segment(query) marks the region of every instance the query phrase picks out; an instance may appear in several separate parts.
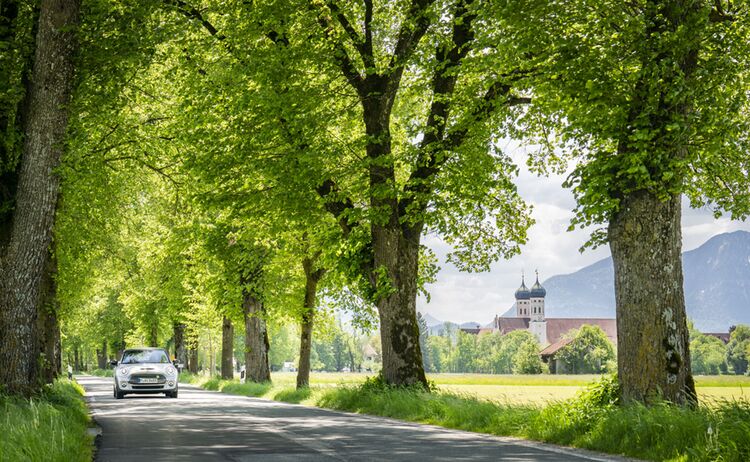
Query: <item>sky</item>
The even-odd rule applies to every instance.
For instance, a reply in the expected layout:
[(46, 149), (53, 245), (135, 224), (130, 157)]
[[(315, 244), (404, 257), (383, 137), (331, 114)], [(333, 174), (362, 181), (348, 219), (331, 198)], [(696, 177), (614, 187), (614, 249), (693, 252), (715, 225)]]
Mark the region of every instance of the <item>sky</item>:
[[(607, 245), (580, 253), (578, 249), (587, 241), (592, 229), (567, 232), (575, 204), (572, 192), (561, 186), (567, 174), (540, 178), (525, 167), (525, 149), (509, 142), (504, 148), (521, 169), (516, 182), (520, 196), (534, 207), (532, 214), (536, 222), (529, 230), (527, 244), (521, 247), (521, 254), (507, 260), (501, 260), (492, 265), (489, 273), (462, 273), (445, 259), (451, 248), (437, 236), (426, 236), (422, 242), (434, 251), (440, 259), (437, 281), (427, 287), (430, 294), (430, 303), (421, 295), (417, 302), (417, 310), (431, 315), (442, 321), (463, 322), (474, 321), (484, 325), (510, 308), (514, 302), (514, 293), (520, 284), (521, 272), (525, 271), (527, 286), (534, 283), (534, 271), (538, 269), (541, 283), (555, 275), (571, 273), (611, 255)], [(683, 199), (682, 227), (683, 231), (683, 252), (698, 247), (714, 235), (742, 229), (750, 231), (750, 222), (733, 221), (726, 217), (715, 219), (709, 209), (690, 209)]]

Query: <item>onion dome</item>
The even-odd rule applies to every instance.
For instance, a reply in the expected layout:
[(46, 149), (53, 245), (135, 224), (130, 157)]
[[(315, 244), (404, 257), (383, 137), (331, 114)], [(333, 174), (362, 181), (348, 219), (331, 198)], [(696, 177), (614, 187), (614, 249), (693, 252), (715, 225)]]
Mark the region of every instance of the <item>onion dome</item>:
[(546, 289), (543, 288), (539, 282), (538, 276), (538, 272), (537, 271), (537, 276), (535, 284), (532, 287), (530, 291), (530, 297), (537, 298), (544, 298), (546, 295)]
[(525, 285), (525, 283), (522, 275), (522, 283), (515, 293), (515, 296), (516, 300), (527, 300), (530, 298), (531, 294), (529, 290)]

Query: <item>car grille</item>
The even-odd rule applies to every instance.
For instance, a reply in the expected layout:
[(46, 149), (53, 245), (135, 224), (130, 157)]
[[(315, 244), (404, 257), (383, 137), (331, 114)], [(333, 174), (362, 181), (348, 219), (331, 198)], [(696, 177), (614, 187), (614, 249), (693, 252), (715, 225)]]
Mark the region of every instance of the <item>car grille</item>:
[[(132, 385), (132, 389), (142, 389), (146, 390), (151, 389), (162, 389), (166, 382), (166, 378), (163, 374), (145, 373), (132, 374), (128, 382)], [(141, 383), (143, 379), (157, 379), (156, 383)]]

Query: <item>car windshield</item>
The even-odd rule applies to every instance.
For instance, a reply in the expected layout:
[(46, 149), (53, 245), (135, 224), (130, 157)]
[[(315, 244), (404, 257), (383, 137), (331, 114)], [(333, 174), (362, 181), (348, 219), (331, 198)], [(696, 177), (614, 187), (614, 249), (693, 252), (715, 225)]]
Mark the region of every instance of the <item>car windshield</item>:
[(129, 350), (124, 353), (120, 364), (154, 363), (169, 363), (169, 358), (163, 350)]

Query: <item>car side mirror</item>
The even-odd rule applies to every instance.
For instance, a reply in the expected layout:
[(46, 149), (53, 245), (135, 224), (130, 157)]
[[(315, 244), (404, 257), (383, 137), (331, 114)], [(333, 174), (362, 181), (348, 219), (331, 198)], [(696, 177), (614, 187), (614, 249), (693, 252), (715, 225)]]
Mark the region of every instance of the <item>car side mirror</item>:
[(110, 364), (112, 367), (116, 367), (118, 365), (118, 361), (116, 360), (112, 360), (111, 359)]

